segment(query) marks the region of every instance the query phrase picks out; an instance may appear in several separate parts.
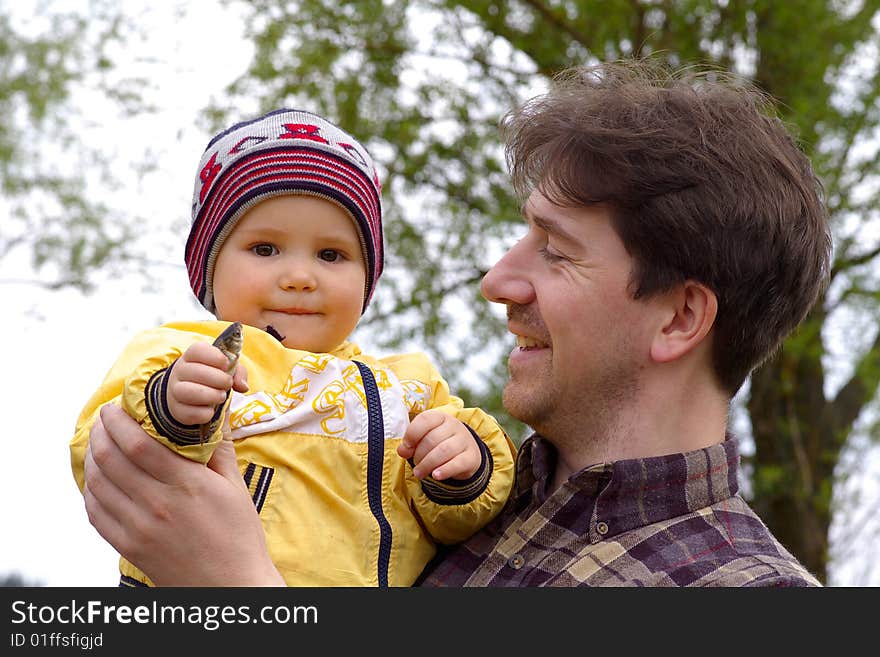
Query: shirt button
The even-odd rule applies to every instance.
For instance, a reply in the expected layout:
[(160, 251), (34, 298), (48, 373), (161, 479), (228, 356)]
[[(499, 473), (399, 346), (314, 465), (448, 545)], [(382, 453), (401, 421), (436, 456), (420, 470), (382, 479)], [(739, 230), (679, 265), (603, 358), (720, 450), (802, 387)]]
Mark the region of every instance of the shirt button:
[(520, 569), (524, 564), (524, 559), (520, 554), (516, 554), (510, 557), (508, 561), (508, 565), (512, 568), (516, 570)]
[(598, 522), (596, 526), (596, 529), (599, 534), (604, 536), (608, 532), (609, 528), (606, 522)]

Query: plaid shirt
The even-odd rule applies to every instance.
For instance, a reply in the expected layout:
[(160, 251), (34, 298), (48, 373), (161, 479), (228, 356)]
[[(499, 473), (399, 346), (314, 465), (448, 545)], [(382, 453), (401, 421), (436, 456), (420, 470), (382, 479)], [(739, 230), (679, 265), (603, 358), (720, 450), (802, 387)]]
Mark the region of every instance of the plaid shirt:
[(422, 577), (423, 586), (822, 586), (778, 541), (738, 493), (737, 477), (739, 458), (736, 439), (687, 453), (593, 465), (573, 475), (566, 483), (547, 497), (546, 488), (555, 464), (555, 447), (536, 434), (523, 443), (517, 461), (517, 479), (507, 506), (498, 518), (473, 537), (434, 560)]

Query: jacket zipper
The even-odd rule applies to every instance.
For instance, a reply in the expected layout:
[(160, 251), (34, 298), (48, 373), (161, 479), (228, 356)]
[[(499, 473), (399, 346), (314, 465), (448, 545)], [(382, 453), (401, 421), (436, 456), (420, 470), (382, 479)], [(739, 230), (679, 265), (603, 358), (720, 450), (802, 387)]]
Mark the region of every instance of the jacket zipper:
[(380, 540), (377, 563), (378, 587), (388, 587), (388, 576), (392, 538), (392, 529), (382, 508), (382, 489), (384, 454), (384, 425), (380, 397), (373, 373), (368, 366), (358, 361), (353, 361), (359, 369), (364, 386), (368, 418), (367, 490), (370, 509), (379, 527), (380, 533)]

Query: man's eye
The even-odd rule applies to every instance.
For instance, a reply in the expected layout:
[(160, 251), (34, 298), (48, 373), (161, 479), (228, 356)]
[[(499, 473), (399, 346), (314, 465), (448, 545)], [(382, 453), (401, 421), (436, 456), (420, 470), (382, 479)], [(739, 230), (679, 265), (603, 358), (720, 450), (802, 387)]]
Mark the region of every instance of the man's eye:
[(327, 262), (334, 262), (341, 258), (341, 256), (338, 251), (331, 249), (324, 249), (319, 252), (319, 258)]
[(251, 251), (257, 256), (266, 257), (274, 255), (278, 252), (274, 245), (266, 243), (261, 243), (251, 247)]
[(547, 262), (557, 262), (565, 259), (564, 257), (549, 250), (547, 246), (545, 246), (539, 249), (540, 254)]

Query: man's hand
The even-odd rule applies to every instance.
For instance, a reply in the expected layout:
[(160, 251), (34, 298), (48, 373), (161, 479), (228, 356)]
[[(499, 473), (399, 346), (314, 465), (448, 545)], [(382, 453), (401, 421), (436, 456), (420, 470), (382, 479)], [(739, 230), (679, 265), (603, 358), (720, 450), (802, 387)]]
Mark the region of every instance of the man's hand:
[(109, 404), (101, 408), (99, 419), (92, 428), (84, 466), (85, 481), (84, 498), (89, 520), (103, 538), (159, 586), (232, 586), (285, 585), (269, 556), (261, 523), (238, 469), (231, 440), (222, 440), (206, 467), (176, 454), (151, 437), (119, 407)]
[(465, 425), (457, 419), (441, 411), (429, 410), (416, 416), (410, 424), (397, 451), (400, 456), (406, 459), (412, 458), (414, 463), (413, 473), (419, 480), (429, 475), (437, 481), (449, 478), (458, 479), (467, 479), (475, 473), (481, 464), (481, 453), (474, 437)]
[(243, 392), (247, 390), (245, 381), (246, 375), (243, 365), (238, 365), (234, 376), (228, 373), (229, 361), (222, 351), (209, 343), (197, 342), (190, 346), (172, 366), (168, 381), (168, 404), (171, 414), (178, 423), (189, 425), (200, 425), (209, 422), (214, 415), (218, 406), (224, 403), (228, 392), (234, 386), (236, 390)]

